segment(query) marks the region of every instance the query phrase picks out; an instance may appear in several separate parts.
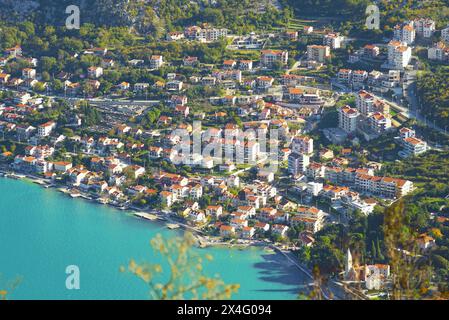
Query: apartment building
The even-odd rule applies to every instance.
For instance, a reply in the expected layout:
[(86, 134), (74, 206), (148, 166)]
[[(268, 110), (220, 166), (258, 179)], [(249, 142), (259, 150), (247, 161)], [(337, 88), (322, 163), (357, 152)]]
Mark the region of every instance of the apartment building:
[(325, 62), (326, 59), (330, 58), (330, 48), (329, 46), (321, 45), (308, 45), (307, 48), (307, 56), (309, 61), (316, 61), (321, 63)]
[(449, 59), (449, 47), (443, 42), (437, 42), (433, 47), (429, 48), (428, 49), (428, 59), (432, 60), (443, 61), (448, 61)]
[(295, 153), (291, 153), (288, 158), (288, 170), (293, 176), (297, 176), (305, 172), (310, 163), (310, 158), (308, 155), (304, 154)]
[(361, 90), (356, 96), (356, 107), (361, 114), (366, 117), (371, 113), (374, 112), (374, 105), (375, 99), (373, 95), (364, 90)]
[(406, 43), (408, 45), (410, 45), (414, 43), (416, 35), (416, 32), (413, 23), (407, 23), (403, 25), (396, 25), (394, 28), (394, 40), (395, 40)]
[(381, 134), (382, 133), (391, 128), (391, 119), (382, 113), (380, 112), (375, 112), (368, 117), (368, 123), (371, 129), (377, 133)]
[(160, 55), (153, 55), (150, 57), (149, 64), (150, 68), (153, 69), (158, 69), (162, 66), (164, 62), (163, 61), (163, 57)]
[(268, 67), (272, 67), (275, 62), (279, 62), (285, 65), (288, 61), (288, 53), (287, 51), (277, 50), (264, 50), (262, 51), (261, 52), (261, 62), (263, 66)]
[(357, 109), (353, 108), (349, 106), (345, 106), (340, 109), (339, 110), (339, 127), (348, 133), (353, 132), (357, 130), (357, 125), (360, 114)]
[(228, 30), (223, 28), (202, 28), (198, 26), (189, 26), (191, 27), (187, 27), (184, 31), (184, 34), (185, 38), (202, 42), (213, 42), (218, 40), (223, 37), (226, 37), (228, 34)]
[(406, 43), (393, 40), (389, 42), (388, 47), (388, 62), (391, 68), (398, 70), (402, 70), (410, 63), (412, 55), (411, 47), (408, 47)]
[(307, 136), (297, 136), (293, 138), (291, 148), (293, 153), (301, 154), (305, 154), (309, 155), (312, 154), (314, 150), (313, 139)]
[(325, 35), (323, 39), (323, 45), (330, 47), (332, 49), (336, 49), (341, 48), (341, 46), (345, 38), (338, 33), (330, 33), (326, 35)]
[(88, 76), (89, 78), (96, 79), (102, 76), (103, 74), (103, 68), (101, 67), (93, 67), (95, 66), (88, 68)]
[(363, 192), (379, 195), (386, 198), (399, 198), (406, 195), (413, 190), (413, 183), (408, 180), (399, 179), (387, 177), (382, 177), (360, 174), (356, 176), (355, 183), (355, 188)]
[(365, 45), (363, 49), (363, 56), (367, 57), (368, 58), (373, 58), (377, 57), (380, 53), (380, 49), (378, 46), (370, 44), (366, 45)]
[(352, 76), (352, 70), (350, 69), (340, 69), (337, 76), (338, 80), (338, 82), (348, 84), (351, 82)]
[(428, 18), (422, 18), (418, 19), (415, 19), (413, 22), (416, 32), (416, 34), (425, 38), (429, 38), (432, 37), (436, 29), (436, 25), (434, 21)]
[(416, 156), (426, 152), (428, 148), (426, 142), (415, 137), (408, 137), (404, 139), (403, 139), (402, 143), (404, 148), (403, 153), (406, 157), (411, 156)]
[(353, 88), (361, 88), (368, 77), (368, 72), (363, 70), (356, 70), (352, 72), (352, 84)]
[(447, 27), (441, 30), (441, 39), (447, 44), (449, 44), (449, 24)]

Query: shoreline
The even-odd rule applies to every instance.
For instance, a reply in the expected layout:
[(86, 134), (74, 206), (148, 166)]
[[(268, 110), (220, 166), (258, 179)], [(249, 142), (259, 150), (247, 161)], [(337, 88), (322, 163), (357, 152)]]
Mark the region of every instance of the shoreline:
[(124, 211), (136, 218), (153, 222), (160, 222), (165, 224), (165, 227), (172, 231), (180, 229), (192, 232), (198, 243), (197, 247), (200, 249), (209, 247), (230, 249), (245, 250), (251, 247), (261, 249), (265, 251), (270, 251), (281, 256), (290, 264), (294, 265), (300, 273), (310, 280), (314, 280), (311, 271), (292, 258), (292, 251), (263, 240), (251, 240), (237, 239), (235, 243), (220, 241), (218, 237), (211, 238), (201, 230), (183, 223), (174, 221), (163, 213), (153, 210), (150, 213), (142, 211), (143, 210), (133, 206), (125, 206), (119, 207), (107, 202), (98, 202), (102, 198), (95, 199), (78, 190), (77, 193), (71, 193), (69, 188), (65, 186), (53, 184), (41, 178), (28, 174), (18, 174), (14, 172), (7, 172), (0, 168), (0, 177), (16, 180), (27, 181), (45, 188), (54, 188), (58, 191), (73, 198), (80, 198), (101, 205), (106, 205), (109, 207)]

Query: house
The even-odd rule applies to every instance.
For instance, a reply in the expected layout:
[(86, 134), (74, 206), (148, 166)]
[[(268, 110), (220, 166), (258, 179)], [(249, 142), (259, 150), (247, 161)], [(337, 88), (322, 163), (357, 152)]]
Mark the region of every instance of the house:
[(415, 131), (409, 128), (405, 127), (404, 127), (399, 130), (400, 136), (403, 139), (414, 137), (415, 137)]
[(288, 40), (293, 41), (297, 41), (298, 39), (298, 32), (296, 31), (286, 31), (285, 34), (285, 36)]
[(256, 229), (253, 227), (252, 227), (247, 226), (242, 228), (242, 233), (241, 231), (242, 238), (249, 239), (253, 238), (253, 237), (255, 233)]
[(300, 233), (298, 237), (298, 242), (299, 242), (301, 246), (310, 247), (314, 244), (315, 240), (313, 237), (313, 233), (312, 233), (308, 231), (304, 231)]
[(406, 157), (412, 156), (416, 156), (424, 153), (428, 150), (427, 143), (424, 141), (415, 137), (414, 137), (403, 138), (402, 143), (404, 148), (402, 152), (402, 154)]
[(236, 235), (235, 234), (235, 227), (228, 225), (221, 225), (220, 228), (220, 236), (224, 237), (228, 237)]
[(420, 234), (417, 239), (417, 242), (419, 249), (423, 250), (427, 250), (434, 247), (436, 245), (435, 240), (434, 238), (426, 234)]
[(242, 70), (248, 71), (253, 69), (253, 61), (251, 60), (240, 60), (239, 63), (239, 69)]
[(345, 38), (338, 33), (328, 33), (330, 34), (326, 34), (323, 39), (323, 45), (330, 47), (332, 49), (336, 49), (341, 48), (341, 46)]
[(447, 44), (443, 42), (438, 42), (432, 47), (428, 48), (428, 59), (432, 60), (443, 61), (448, 61), (449, 59), (449, 48)]
[(148, 84), (150, 83), (136, 83), (134, 86), (134, 91), (137, 92), (143, 92), (148, 89), (150, 85)]
[(176, 196), (171, 192), (167, 191), (163, 191), (160, 193), (160, 197), (162, 204), (168, 207), (171, 207), (176, 200)]
[(188, 56), (183, 58), (183, 64), (184, 66), (188, 66), (192, 67), (197, 65), (199, 62), (198, 57), (194, 56)]
[(310, 156), (306, 154), (302, 153), (294, 153), (292, 152), (288, 157), (288, 169), (289, 173), (293, 175), (295, 177), (305, 172), (310, 163)]
[(356, 70), (352, 72), (352, 85), (354, 89), (356, 89), (362, 87), (364, 82), (367, 80), (368, 76), (368, 72), (364, 70)]
[(130, 84), (127, 82), (123, 82), (119, 84), (118, 87), (121, 90), (126, 91), (130, 89)]
[(103, 59), (101, 63), (102, 67), (105, 68), (110, 68), (114, 67), (115, 63), (113, 59)]
[(65, 173), (66, 172), (73, 167), (71, 162), (58, 161), (60, 162), (53, 162), (53, 165), (54, 171), (59, 172)]
[(352, 70), (348, 69), (340, 69), (337, 76), (338, 82), (348, 84), (350, 84), (352, 79)]
[(303, 31), (305, 34), (311, 34), (314, 30), (315, 29), (311, 26), (304, 26)]
[(265, 181), (269, 183), (273, 181), (274, 181), (274, 173), (270, 171), (259, 171), (257, 174), (257, 178), (263, 181)]
[(132, 174), (134, 179), (140, 178), (139, 177), (144, 175), (146, 171), (145, 172), (145, 168), (137, 165), (131, 165), (133, 166), (129, 166), (131, 174)]
[(184, 118), (188, 117), (190, 108), (188, 106), (182, 105), (177, 105), (175, 108), (175, 113), (178, 114), (182, 115)]
[(363, 51), (363, 56), (366, 57), (371, 58), (375, 58), (379, 56), (380, 52), (380, 48), (376, 45), (370, 44), (368, 44), (364, 46)]
[(237, 61), (233, 60), (224, 60), (223, 64), (223, 68), (226, 69), (232, 69), (236, 67), (237, 63)]
[(206, 221), (206, 217), (204, 213), (201, 211), (191, 210), (188, 215), (188, 219), (193, 222), (196, 223), (202, 223)]
[(315, 61), (321, 63), (325, 63), (326, 59), (330, 58), (330, 48), (329, 46), (319, 45), (308, 45), (307, 48), (307, 57), (309, 61)]
[(258, 231), (265, 232), (269, 230), (270, 229), (270, 225), (267, 223), (261, 222), (259, 222), (255, 224), (255, 229)]
[(284, 225), (276, 224), (274, 225), (273, 225), (271, 229), (273, 234), (278, 235), (282, 237), (285, 237), (287, 234), (288, 229), (289, 231), (289, 227)]
[(162, 66), (164, 62), (163, 61), (163, 57), (160, 55), (152, 55), (149, 60), (149, 65), (151, 69), (158, 69)]
[(166, 83), (166, 89), (169, 91), (181, 91), (183, 87), (183, 82), (178, 80), (173, 80)]
[(223, 207), (218, 205), (217, 206), (209, 205), (205, 210), (207, 215), (211, 215), (215, 217), (215, 218), (219, 218), (223, 213)]
[(266, 90), (270, 88), (272, 85), (275, 79), (269, 76), (258, 76), (256, 80), (256, 84), (258, 89)]
[(394, 28), (394, 34), (393, 39), (399, 41), (406, 43), (408, 45), (410, 45), (414, 43), (416, 35), (416, 31), (413, 25), (413, 23), (408, 22), (402, 25), (396, 25)]
[(169, 41), (177, 41), (185, 38), (185, 36), (183, 32), (178, 32), (174, 31), (176, 32), (171, 32), (167, 33), (166, 38)]
[(108, 50), (107, 48), (93, 48), (90, 50), (88, 50), (88, 53), (90, 53), (94, 54), (98, 56), (105, 56), (107, 54)]
[(22, 49), (20, 45), (16, 45), (15, 47), (5, 49), (4, 52), (4, 54), (8, 57), (16, 58), (17, 57), (22, 55)]
[(97, 67), (93, 66), (88, 68), (88, 77), (92, 79), (96, 79), (101, 77), (103, 74), (103, 68), (101, 67)]
[(47, 122), (38, 126), (38, 136), (42, 138), (45, 137), (49, 136), (51, 134), (52, 130), (56, 128), (56, 124), (54, 121), (51, 121)]
[(368, 193), (372, 194), (376, 194), (384, 197), (393, 199), (400, 198), (411, 192), (413, 189), (413, 182), (407, 180), (388, 177), (382, 177), (363, 174), (357, 174), (355, 178), (355, 182), (354, 187), (358, 190)]
[(271, 67), (273, 66), (275, 62), (279, 62), (282, 65), (286, 65), (288, 61), (288, 53), (287, 51), (277, 50), (265, 50), (261, 51), (261, 64), (265, 67)]
[(426, 18), (418, 18), (413, 21), (413, 24), (416, 31), (416, 34), (425, 38), (431, 38), (433, 35), (436, 29), (436, 23), (432, 19)]
[(162, 156), (163, 148), (155, 146), (150, 146), (148, 155), (150, 159), (156, 159), (161, 157)]
[(247, 216), (251, 218), (255, 216), (256, 214), (256, 208), (253, 206), (239, 206), (237, 210), (238, 212), (246, 214)]
[(7, 84), (10, 78), (10, 74), (0, 73), (0, 84), (4, 85)]
[(36, 77), (36, 70), (31, 68), (24, 68), (22, 71), (22, 77), (25, 79), (35, 79)]

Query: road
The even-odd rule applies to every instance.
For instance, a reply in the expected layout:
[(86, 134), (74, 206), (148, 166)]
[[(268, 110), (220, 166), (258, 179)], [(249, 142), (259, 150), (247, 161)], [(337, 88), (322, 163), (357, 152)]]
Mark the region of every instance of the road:
[[(64, 99), (70, 102), (88, 101), (92, 104), (97, 105), (111, 105), (134, 106), (153, 106), (158, 104), (161, 102), (158, 100), (128, 100), (118, 99), (96, 98), (89, 98), (73, 97), (69, 97), (62, 95), (49, 95), (41, 94), (40, 96), (47, 98), (54, 99)], [(17, 92), (23, 92), (23, 90), (16, 90), (9, 88), (0, 88), (0, 90), (4, 91)]]

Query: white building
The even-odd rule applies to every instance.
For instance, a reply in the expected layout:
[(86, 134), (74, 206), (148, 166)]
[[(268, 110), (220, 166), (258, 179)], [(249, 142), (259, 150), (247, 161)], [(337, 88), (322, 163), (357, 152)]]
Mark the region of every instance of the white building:
[(412, 55), (412, 51), (410, 47), (408, 47), (406, 43), (393, 40), (389, 42), (388, 47), (388, 62), (392, 69), (402, 70), (410, 63)]
[(416, 156), (426, 152), (427, 150), (427, 143), (415, 137), (409, 137), (404, 139), (403, 140), (403, 144), (404, 148), (403, 152), (405, 156)]
[(288, 60), (288, 53), (287, 51), (277, 50), (264, 50), (262, 51), (261, 52), (261, 61), (262, 65), (266, 67), (270, 67), (272, 66), (274, 62), (279, 62), (284, 65), (287, 64)]
[(95, 66), (88, 68), (88, 77), (91, 78), (96, 79), (102, 76), (103, 74), (103, 68), (101, 67), (93, 67)]
[(323, 184), (321, 183), (314, 182), (311, 182), (307, 183), (307, 193), (313, 196), (318, 196), (321, 191), (323, 188)]
[(154, 55), (150, 57), (149, 64), (151, 69), (159, 69), (163, 64), (163, 57), (160, 55)]
[(377, 133), (382, 133), (391, 128), (391, 119), (383, 114), (379, 112), (376, 112), (369, 116), (368, 121), (370, 128)]
[(339, 127), (347, 132), (352, 132), (356, 131), (357, 127), (358, 119), (360, 114), (357, 109), (353, 108), (349, 106), (345, 106), (340, 109), (339, 110)]
[(400, 25), (395, 26), (394, 31), (394, 39), (398, 41), (403, 42), (409, 45), (413, 44), (415, 40), (416, 34), (415, 28), (413, 27), (413, 23), (409, 23), (402, 26)]
[(375, 99), (373, 95), (364, 90), (360, 90), (356, 96), (356, 107), (363, 116), (367, 116), (371, 113), (374, 112), (374, 105)]
[(293, 153), (289, 155), (288, 160), (288, 170), (293, 176), (297, 176), (298, 175), (305, 172), (310, 163), (310, 157), (305, 154), (301, 154)]
[(332, 49), (336, 49), (340, 48), (345, 38), (338, 33), (330, 33), (326, 35), (325, 35), (323, 39), (323, 45), (330, 47)]
[(297, 136), (293, 138), (293, 139), (291, 147), (293, 153), (300, 153), (307, 154), (309, 155), (313, 153), (314, 149), (313, 143), (313, 139), (307, 136)]
[(48, 122), (38, 126), (38, 136), (41, 137), (46, 137), (50, 135), (52, 131), (56, 126), (56, 123), (52, 121), (50, 121)]
[(430, 60), (445, 61), (449, 60), (449, 47), (443, 42), (439, 42), (432, 46), (434, 47), (428, 48), (428, 59)]
[(330, 48), (329, 46), (319, 45), (308, 45), (307, 48), (307, 57), (309, 61), (315, 61), (323, 63), (326, 59), (330, 58)]
[(432, 37), (435, 31), (435, 21), (432, 20), (427, 18), (422, 18), (420, 19), (415, 19), (414, 21), (414, 25), (417, 35), (421, 36), (425, 38), (429, 38)]
[(449, 26), (447, 26), (447, 27), (441, 30), (441, 39), (447, 44), (449, 44)]

